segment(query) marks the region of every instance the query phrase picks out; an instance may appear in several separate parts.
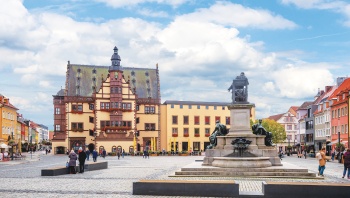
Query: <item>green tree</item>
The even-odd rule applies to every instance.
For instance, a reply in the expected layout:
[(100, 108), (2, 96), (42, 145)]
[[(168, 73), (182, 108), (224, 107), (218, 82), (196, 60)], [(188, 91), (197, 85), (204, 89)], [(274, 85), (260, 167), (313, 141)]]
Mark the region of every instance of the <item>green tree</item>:
[[(282, 143), (286, 138), (286, 134), (285, 129), (282, 125), (278, 123), (274, 120), (268, 119), (263, 119), (262, 121), (262, 125), (265, 129), (266, 131), (271, 132), (273, 137), (272, 136), (273, 143), (278, 144), (278, 143)], [(256, 120), (255, 123), (258, 123), (258, 120)]]

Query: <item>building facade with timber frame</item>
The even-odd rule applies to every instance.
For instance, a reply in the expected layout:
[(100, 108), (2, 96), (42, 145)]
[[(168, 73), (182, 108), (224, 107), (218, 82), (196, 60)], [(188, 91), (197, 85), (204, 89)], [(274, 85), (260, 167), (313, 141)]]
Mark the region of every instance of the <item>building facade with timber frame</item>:
[(65, 88), (60, 90), (57, 94), (53, 96), (54, 112), (54, 136), (52, 141), (52, 145), (55, 154), (61, 154), (72, 149), (76, 151), (81, 147), (84, 149), (89, 148), (89, 150), (95, 149), (99, 152), (105, 149), (107, 153), (115, 153), (123, 150), (127, 153), (133, 153), (137, 151), (150, 150), (155, 151), (160, 149), (160, 140), (161, 136), (160, 129), (160, 105), (161, 101), (160, 90), (159, 70), (157, 65), (155, 69), (149, 68), (140, 68), (122, 67), (120, 63), (121, 61), (117, 47), (115, 47), (110, 66), (102, 66), (71, 64), (68, 60)]

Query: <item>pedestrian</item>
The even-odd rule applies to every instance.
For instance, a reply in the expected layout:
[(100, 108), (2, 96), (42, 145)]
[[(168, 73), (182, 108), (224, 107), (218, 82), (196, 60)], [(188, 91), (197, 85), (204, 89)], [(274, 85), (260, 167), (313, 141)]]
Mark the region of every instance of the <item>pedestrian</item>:
[(103, 148), (102, 155), (104, 159), (106, 155), (106, 150), (104, 149)]
[(305, 148), (304, 153), (305, 160), (307, 157), (307, 152)]
[(149, 151), (147, 150), (146, 149), (145, 158), (148, 158), (149, 160)]
[(318, 169), (319, 171), (318, 175), (322, 176), (323, 178), (324, 176), (324, 174), (323, 174), (326, 167), (325, 164), (326, 166), (326, 159), (325, 150), (326, 150), (324, 146), (321, 150), (316, 156), (319, 161), (319, 165)]
[(280, 151), (278, 155), (279, 155), (280, 160), (282, 160), (282, 156), (283, 156), (282, 152)]
[(165, 149), (163, 147), (162, 152), (163, 157), (165, 154)]
[(48, 149), (46, 149), (46, 156), (48, 152)]
[(334, 160), (335, 156), (335, 152), (334, 150), (331, 154), (332, 163)]
[(70, 174), (76, 174), (76, 169), (75, 171), (76, 163), (76, 162), (78, 158), (76, 154), (73, 149), (72, 149), (68, 157), (69, 157), (70, 161), (69, 159), (69, 166)]
[(346, 172), (348, 173), (347, 176), (348, 179), (350, 179), (350, 150), (349, 148), (345, 151), (347, 152), (343, 155), (344, 161), (344, 169), (342, 178), (344, 178), (346, 174)]
[(124, 148), (123, 150), (122, 148), (122, 158), (124, 158), (125, 152)]
[(118, 161), (120, 158), (120, 151), (119, 150), (117, 151)]
[(98, 153), (97, 152), (95, 148), (94, 151), (92, 153), (93, 161), (96, 162), (97, 160)]
[(84, 171), (86, 157), (86, 153), (82, 151), (84, 150), (80, 147), (78, 152), (79, 160), (79, 173), (83, 173)]
[(85, 153), (86, 153), (86, 158), (88, 162), (89, 160), (90, 152), (88, 148)]

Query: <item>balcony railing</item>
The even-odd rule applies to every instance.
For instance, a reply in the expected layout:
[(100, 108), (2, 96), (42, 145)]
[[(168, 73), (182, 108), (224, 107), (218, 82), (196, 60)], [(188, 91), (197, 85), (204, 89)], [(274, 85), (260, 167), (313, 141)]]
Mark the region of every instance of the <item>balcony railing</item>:
[(172, 134), (172, 137), (178, 137), (178, 134)]
[(107, 127), (103, 127), (103, 130), (107, 132), (108, 130), (109, 132), (116, 131), (123, 131), (130, 130), (133, 128), (130, 126), (105, 126)]
[(101, 109), (99, 110), (109, 112), (114, 111), (118, 111), (127, 112), (131, 112), (134, 110), (130, 109), (116, 108), (103, 108), (105, 109)]

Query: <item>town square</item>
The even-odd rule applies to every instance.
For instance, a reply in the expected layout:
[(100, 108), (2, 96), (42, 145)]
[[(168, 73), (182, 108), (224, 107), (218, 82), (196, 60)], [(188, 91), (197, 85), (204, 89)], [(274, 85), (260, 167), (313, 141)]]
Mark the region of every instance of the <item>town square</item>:
[(337, 197), (350, 195), (350, 88), (349, 67), (350, 3), (344, 0), (318, 0), (314, 1), (284, 0), (259, 1), (235, 0), (212, 1), (208, 0), (138, 0), (133, 1), (111, 0), (0, 0), (0, 79), (0, 157), (1, 197), (202, 197)]

